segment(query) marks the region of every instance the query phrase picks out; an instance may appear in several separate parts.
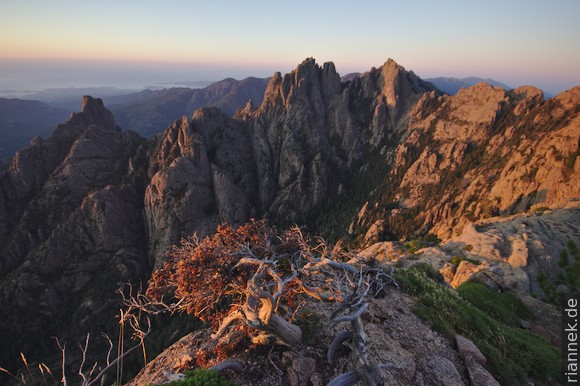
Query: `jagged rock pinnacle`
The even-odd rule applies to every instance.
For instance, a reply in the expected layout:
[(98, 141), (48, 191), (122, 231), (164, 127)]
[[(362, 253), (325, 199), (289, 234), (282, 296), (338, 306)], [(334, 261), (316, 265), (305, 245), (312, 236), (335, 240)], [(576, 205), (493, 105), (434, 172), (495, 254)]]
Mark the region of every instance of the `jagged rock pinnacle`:
[(96, 108), (104, 108), (104, 105), (102, 99), (98, 98), (94, 98), (91, 96), (82, 96), (82, 112), (87, 112), (87, 110), (90, 110)]

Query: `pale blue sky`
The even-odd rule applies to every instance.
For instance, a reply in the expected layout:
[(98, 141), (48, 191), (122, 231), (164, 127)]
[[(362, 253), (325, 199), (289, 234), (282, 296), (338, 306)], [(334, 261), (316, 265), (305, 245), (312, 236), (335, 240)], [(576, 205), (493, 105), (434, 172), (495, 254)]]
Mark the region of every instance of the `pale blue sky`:
[(112, 0), (92, 1), (0, 0), (0, 87), (17, 87), (18, 80), (43, 79), (50, 84), (66, 86), (67, 76), (72, 83), (74, 74), (85, 74), (86, 82), (111, 82), (140, 74), (151, 83), (170, 81), (216, 80), (224, 77), (269, 76), (275, 71), (287, 72), (307, 57), (315, 57), (318, 62), (333, 61), (341, 74), (378, 67), (390, 58), (423, 77), (442, 76), (472, 76), (491, 77), (513, 86), (533, 84), (551, 92), (558, 92), (580, 83), (580, 1), (576, 0), (396, 1), (296, 1), (288, 2), (260, 1), (194, 1)]

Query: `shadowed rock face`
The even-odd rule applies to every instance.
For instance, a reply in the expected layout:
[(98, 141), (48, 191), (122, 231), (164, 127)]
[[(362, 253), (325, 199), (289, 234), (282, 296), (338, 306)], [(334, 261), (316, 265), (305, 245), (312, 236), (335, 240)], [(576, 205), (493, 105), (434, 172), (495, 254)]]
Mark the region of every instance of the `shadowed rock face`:
[(128, 160), (143, 140), (134, 134), (123, 133), (115, 124), (112, 114), (104, 108), (101, 100), (85, 97), (83, 101), (83, 110), (58, 127), (49, 139), (35, 144), (15, 156), (9, 169), (2, 175), (1, 186), (4, 198), (4, 210), (10, 220), (4, 223), (5, 231), (0, 249), (0, 287), (1, 311), (4, 316), (0, 337), (4, 348), (2, 362), (11, 363), (19, 349), (34, 353), (52, 336), (66, 336), (75, 331), (74, 337), (83, 330), (88, 330), (102, 318), (92, 314), (103, 308), (120, 283), (141, 277), (148, 269), (144, 227), (141, 214), (143, 205), (135, 187), (122, 183), (128, 168)]
[[(16, 358), (19, 350), (36, 345), (47, 334), (77, 336), (90, 327), (90, 316), (102, 307), (123, 281), (146, 279), (149, 271), (163, 262), (172, 245), (192, 234), (208, 235), (222, 222), (240, 225), (252, 217), (267, 217), (279, 224), (306, 224), (335, 209), (335, 202), (361, 204), (345, 216), (352, 219), (349, 239), (369, 244), (390, 237), (403, 237), (430, 231), (445, 239), (463, 229), (468, 222), (494, 215), (516, 213), (537, 206), (560, 206), (580, 197), (578, 152), (580, 119), (580, 87), (545, 102), (540, 91), (530, 87), (506, 91), (482, 83), (452, 96), (442, 96), (432, 87), (391, 60), (343, 84), (332, 63), (321, 66), (309, 58), (288, 75), (275, 74), (268, 84), (260, 107), (249, 103), (232, 118), (215, 108), (198, 109), (191, 118), (178, 119), (162, 133), (146, 141), (133, 132), (121, 132), (111, 114), (98, 99), (83, 97), (82, 112), (74, 114), (47, 139), (34, 141), (30, 147), (17, 153), (0, 175), (0, 313), (11, 316), (1, 321), (2, 347), (8, 347), (0, 358), (0, 364)], [(366, 176), (361, 186), (351, 186), (359, 175)], [(8, 340), (15, 335), (24, 337), (22, 341)], [(339, 229), (346, 231), (348, 221)]]

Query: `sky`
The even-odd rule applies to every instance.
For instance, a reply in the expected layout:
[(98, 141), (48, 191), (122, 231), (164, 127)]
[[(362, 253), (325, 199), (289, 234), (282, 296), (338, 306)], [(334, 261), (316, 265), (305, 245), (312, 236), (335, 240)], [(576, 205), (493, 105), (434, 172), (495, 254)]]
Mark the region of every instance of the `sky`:
[(423, 78), (442, 76), (492, 78), (514, 87), (530, 83), (551, 93), (557, 93), (580, 84), (580, 0), (473, 0), (345, 1), (315, 0), (275, 1), (111, 0), (92, 1), (76, 0), (0, 0), (0, 91), (65, 87), (100, 86), (136, 87), (177, 82), (270, 76), (276, 71), (289, 72), (306, 58), (314, 57), (319, 64), (333, 60), (339, 73), (362, 72), (381, 65), (390, 58)]

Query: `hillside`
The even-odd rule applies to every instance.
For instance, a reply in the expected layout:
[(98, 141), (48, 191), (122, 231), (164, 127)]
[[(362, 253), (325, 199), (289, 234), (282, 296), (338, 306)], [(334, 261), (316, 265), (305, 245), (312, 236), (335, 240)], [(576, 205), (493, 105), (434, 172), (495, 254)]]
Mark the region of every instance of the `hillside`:
[[(404, 242), (437, 236), (442, 242), (461, 242), (456, 238), (481, 221), (555, 210), (572, 225), (560, 226), (555, 251), (571, 239), (578, 244), (577, 213), (580, 187), (580, 86), (547, 100), (533, 86), (507, 91), (482, 82), (449, 97), (392, 60), (343, 84), (332, 63), (319, 64), (308, 58), (289, 74), (275, 73), (266, 86), (261, 103), (249, 103), (231, 116), (214, 106), (195, 110), (190, 117), (172, 116), (173, 121), (164, 131), (148, 139), (118, 126), (122, 119), (142, 119), (152, 130), (173, 112), (198, 103), (186, 90), (174, 90), (147, 96), (132, 118), (113, 115), (98, 98), (83, 97), (82, 110), (57, 127), (52, 135), (18, 152), (0, 175), (0, 313), (8, 316), (0, 324), (1, 366), (14, 368), (21, 351), (33, 360), (59, 354), (50, 336), (76, 342), (87, 332), (115, 329), (116, 291), (122, 283), (146, 281), (154, 268), (160, 268), (175, 244), (196, 232), (201, 236), (212, 235), (221, 222), (239, 227), (251, 218), (266, 218), (282, 230), (294, 224), (306, 225), (312, 233), (339, 243), (339, 249), (354, 251), (392, 241), (397, 249)], [(507, 242), (499, 255), (504, 271), (517, 264), (527, 276), (526, 260), (509, 258)], [(518, 245), (545, 243), (555, 233), (545, 232), (539, 236), (518, 238)], [(434, 371), (430, 359), (413, 352), (412, 362), (425, 371)], [(539, 284), (516, 288), (541, 298), (547, 295)], [(532, 257), (534, 276), (543, 268), (549, 276), (555, 274)], [(480, 255), (487, 244), (462, 241)], [(498, 239), (515, 237), (523, 232), (512, 232)], [(157, 108), (166, 110), (147, 111), (148, 102)], [(165, 105), (154, 99), (167, 97)], [(521, 227), (522, 220), (510, 226)]]

